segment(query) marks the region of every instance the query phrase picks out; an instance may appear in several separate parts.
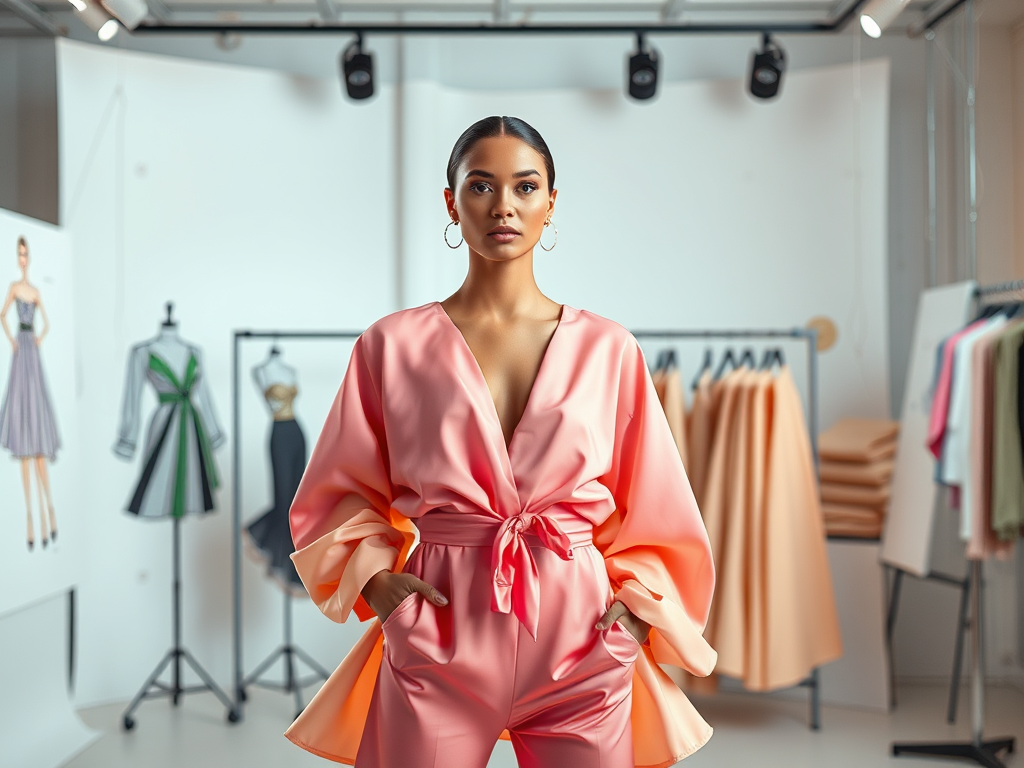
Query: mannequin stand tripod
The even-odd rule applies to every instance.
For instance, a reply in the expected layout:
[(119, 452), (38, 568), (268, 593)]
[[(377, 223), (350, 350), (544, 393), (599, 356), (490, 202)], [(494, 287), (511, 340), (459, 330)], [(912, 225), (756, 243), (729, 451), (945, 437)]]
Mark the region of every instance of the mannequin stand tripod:
[[(233, 724), (239, 720), (238, 713), (229, 697), (221, 690), (206, 671), (181, 643), (181, 565), (180, 518), (173, 518), (173, 639), (174, 643), (132, 700), (123, 714), (123, 730), (130, 731), (135, 727), (134, 712), (145, 699), (168, 696), (176, 707), (184, 693), (211, 691), (228, 709), (227, 720)], [(188, 665), (202, 681), (202, 685), (186, 686), (182, 684), (182, 662)], [(170, 664), (172, 679), (170, 684), (162, 683), (159, 678)]]

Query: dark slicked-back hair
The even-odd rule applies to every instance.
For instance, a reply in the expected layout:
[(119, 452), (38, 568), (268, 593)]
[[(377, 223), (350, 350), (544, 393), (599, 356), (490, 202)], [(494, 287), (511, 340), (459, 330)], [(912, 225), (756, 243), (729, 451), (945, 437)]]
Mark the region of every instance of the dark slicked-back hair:
[(469, 127), (458, 139), (451, 154), (447, 167), (447, 180), (449, 189), (454, 189), (457, 170), (473, 146), (482, 139), (503, 136), (512, 136), (526, 143), (543, 157), (547, 175), (549, 192), (554, 189), (555, 172), (553, 158), (546, 143), (537, 130), (521, 119), (509, 116), (492, 116), (480, 120)]

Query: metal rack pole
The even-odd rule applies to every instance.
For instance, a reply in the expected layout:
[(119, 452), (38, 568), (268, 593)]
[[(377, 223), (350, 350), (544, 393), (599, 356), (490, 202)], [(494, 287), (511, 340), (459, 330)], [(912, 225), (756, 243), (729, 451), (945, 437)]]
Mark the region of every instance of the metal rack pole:
[[(354, 339), (361, 335), (361, 331), (264, 331), (242, 330), (233, 333), (232, 376), (232, 530), (233, 634), (234, 701), (236, 715), (240, 720), (247, 697), (246, 690), (249, 683), (258, 683), (258, 678), (280, 655), (284, 656), (286, 683), (282, 686), (272, 686), (295, 694), (297, 713), (301, 710), (301, 687), (328, 676), (325, 669), (292, 642), (292, 621), (290, 595), (284, 594), (284, 643), (247, 678), (243, 673), (242, 612), (242, 586), (241, 491), (242, 485), (241, 452), (241, 345), (245, 340), (274, 339), (311, 340), (316, 339)], [(296, 674), (294, 656), (298, 656), (314, 672), (315, 678), (303, 679)]]

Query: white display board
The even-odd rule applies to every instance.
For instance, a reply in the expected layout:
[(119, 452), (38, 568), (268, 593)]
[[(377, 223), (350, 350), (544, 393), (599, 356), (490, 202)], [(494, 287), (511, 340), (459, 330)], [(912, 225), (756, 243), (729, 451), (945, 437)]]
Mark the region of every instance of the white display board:
[(934, 476), (934, 459), (926, 446), (932, 399), (932, 390), (937, 348), (942, 340), (963, 326), (967, 320), (976, 286), (973, 280), (924, 291), (920, 297), (901, 417), (900, 431), (892, 484), (892, 499), (883, 534), (882, 561), (918, 576), (924, 576), (930, 571), (931, 547), (937, 492)]
[[(89, 509), (82, 505), (76, 453), (78, 449), (77, 430), (75, 337), (77, 332), (73, 310), (73, 269), (69, 237), (60, 228), (0, 209), (0, 307), (12, 282), (22, 279), (17, 258), (17, 238), (24, 235), (29, 247), (29, 282), (38, 288), (51, 327), (39, 350), (62, 444), (53, 463), (46, 463), (51, 488), (59, 539), (43, 549), (39, 521), (39, 497), (35, 466), (30, 467), (30, 494), (35, 540), (34, 550), (27, 549), (26, 509), (21, 462), (3, 448), (0, 452), (0, 615), (70, 588), (78, 581), (88, 530)], [(6, 337), (0, 334), (0, 396), (7, 391), (13, 350)], [(18, 330), (16, 309), (12, 304), (6, 319), (13, 335)], [(35, 317), (36, 332), (42, 329), (42, 317)]]

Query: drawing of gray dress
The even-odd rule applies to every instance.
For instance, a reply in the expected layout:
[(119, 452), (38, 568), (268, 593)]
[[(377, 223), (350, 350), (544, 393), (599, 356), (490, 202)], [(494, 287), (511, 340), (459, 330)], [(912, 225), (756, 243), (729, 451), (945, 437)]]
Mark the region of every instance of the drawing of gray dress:
[(61, 443), (51, 402), (42, 368), (40, 356), (33, 327), (36, 304), (16, 299), (19, 327), (17, 338), (18, 348), (13, 354), (8, 385), (0, 410), (0, 444), (16, 457), (23, 458), (43, 456), (53, 461)]
[(201, 352), (196, 346), (174, 340), (187, 347), (185, 372), (180, 375), (159, 355), (153, 342), (145, 342), (134, 347), (129, 356), (118, 442), (113, 451), (125, 458), (132, 458), (140, 422), (140, 402), (145, 383), (149, 382), (157, 394), (158, 406), (151, 417), (147, 431), (140, 476), (128, 503), (127, 511), (147, 519), (209, 512), (214, 509), (213, 491), (220, 485), (212, 450), (224, 442), (225, 438), (213, 408), (201, 363)]

